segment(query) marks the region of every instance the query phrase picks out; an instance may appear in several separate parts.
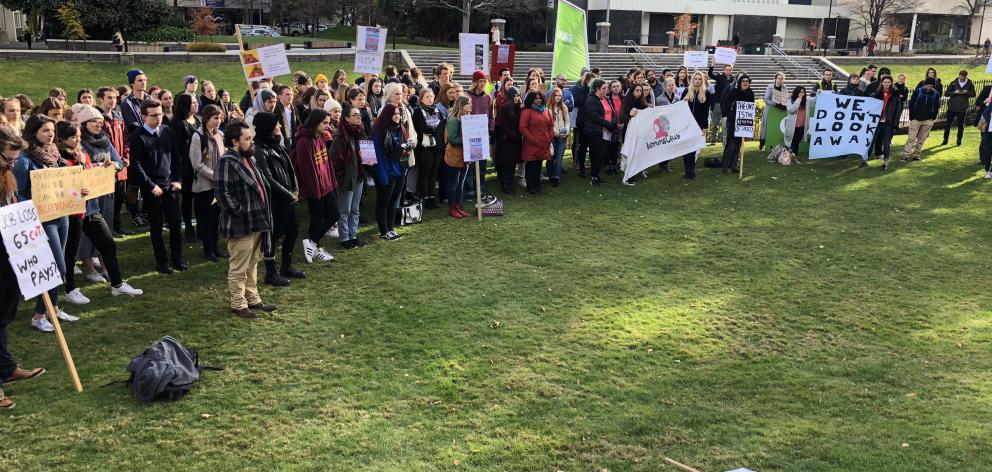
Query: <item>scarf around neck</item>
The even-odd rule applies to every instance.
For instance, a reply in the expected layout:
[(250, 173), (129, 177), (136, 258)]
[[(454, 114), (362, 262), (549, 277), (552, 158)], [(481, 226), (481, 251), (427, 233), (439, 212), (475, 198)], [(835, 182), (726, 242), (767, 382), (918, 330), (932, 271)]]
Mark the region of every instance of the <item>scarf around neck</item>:
[(27, 151), (30, 158), (43, 167), (55, 167), (58, 163), (61, 157), (58, 147), (53, 143), (30, 148)]

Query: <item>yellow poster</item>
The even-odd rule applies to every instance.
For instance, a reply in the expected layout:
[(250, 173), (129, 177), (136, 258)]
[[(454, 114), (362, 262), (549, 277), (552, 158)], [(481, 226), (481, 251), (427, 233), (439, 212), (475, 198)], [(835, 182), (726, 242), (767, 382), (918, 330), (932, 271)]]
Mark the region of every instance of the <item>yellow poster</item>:
[(83, 186), (83, 174), (86, 169), (81, 166), (65, 167), (34, 170), (30, 172), (31, 186), (31, 196), (37, 208), (40, 221), (45, 222), (67, 215), (83, 213), (85, 209), (85, 202), (80, 190)]
[(110, 194), (115, 191), (116, 171), (115, 166), (95, 166), (83, 172), (83, 178), (82, 187), (87, 188), (88, 193), (85, 199), (88, 200)]

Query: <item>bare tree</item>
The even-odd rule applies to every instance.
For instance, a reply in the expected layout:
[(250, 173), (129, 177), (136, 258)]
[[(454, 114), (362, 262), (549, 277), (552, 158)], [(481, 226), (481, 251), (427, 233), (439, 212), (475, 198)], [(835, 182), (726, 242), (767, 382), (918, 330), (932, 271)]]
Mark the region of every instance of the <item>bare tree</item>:
[(428, 6), (444, 8), (450, 9), (462, 13), (462, 33), (470, 33), (470, 22), (473, 11), (478, 11), (484, 13), (492, 13), (497, 11), (506, 12), (509, 10), (513, 10), (533, 8), (535, 2), (540, 6), (540, 2), (536, 2), (526, 0), (424, 0), (423, 4)]
[(968, 15), (972, 17), (981, 13), (982, 6), (983, 8), (989, 0), (957, 0), (957, 2), (952, 9), (952, 11)]
[(893, 16), (919, 7), (922, 0), (844, 0), (851, 13), (851, 22), (862, 28), (873, 38), (877, 36), (883, 27), (893, 23)]

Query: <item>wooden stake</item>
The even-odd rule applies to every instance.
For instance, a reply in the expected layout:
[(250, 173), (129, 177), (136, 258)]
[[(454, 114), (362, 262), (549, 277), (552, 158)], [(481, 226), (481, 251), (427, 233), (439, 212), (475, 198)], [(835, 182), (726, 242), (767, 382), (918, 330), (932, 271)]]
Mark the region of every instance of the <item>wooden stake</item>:
[(475, 186), (477, 201), (477, 212), (478, 220), (482, 222), (481, 185), (481, 176), (480, 165), (479, 161), (475, 161)]
[(739, 180), (743, 180), (744, 166), (744, 147), (746, 144), (747, 138), (740, 138), (742, 139), (740, 147), (739, 162)]
[[(240, 25), (236, 24), (235, 27), (235, 34), (237, 42), (239, 47), (239, 64), (244, 65), (242, 61), (240, 56), (240, 52), (244, 52), (244, 47), (243, 38), (240, 29)], [(251, 96), (253, 103), (256, 93), (255, 89), (252, 88), (251, 81), (245, 74), (248, 90)], [(248, 112), (245, 109), (244, 112)]]
[(56, 338), (65, 360), (74, 387), (77, 392), (82, 392), (83, 389), (70, 352), (62, 331), (53, 305), (49, 296), (48, 292), (44, 292), (42, 295), (50, 320), (55, 330)]
[(674, 460), (664, 456), (663, 460), (670, 465), (685, 472), (700, 472), (699, 470), (687, 465), (678, 462)]

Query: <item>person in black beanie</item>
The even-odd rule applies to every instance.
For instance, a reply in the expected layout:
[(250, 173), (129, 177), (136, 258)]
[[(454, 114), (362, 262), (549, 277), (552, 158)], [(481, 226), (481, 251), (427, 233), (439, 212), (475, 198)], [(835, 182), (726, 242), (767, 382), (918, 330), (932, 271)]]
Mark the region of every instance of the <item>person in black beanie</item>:
[[(297, 241), (299, 224), (296, 204), (299, 199), (299, 188), (294, 169), (290, 162), (287, 151), (284, 147), (280, 120), (274, 113), (262, 112), (255, 115), (254, 119), (256, 152), (255, 156), (259, 171), (269, 184), (271, 188), (273, 227), (271, 244), (262, 253), (266, 271), (264, 281), (267, 285), (284, 286), (291, 284), (289, 278), (305, 278), (305, 273), (294, 268), (292, 264), (294, 247)], [(283, 238), (281, 270), (277, 270), (275, 256), (280, 238)]]

